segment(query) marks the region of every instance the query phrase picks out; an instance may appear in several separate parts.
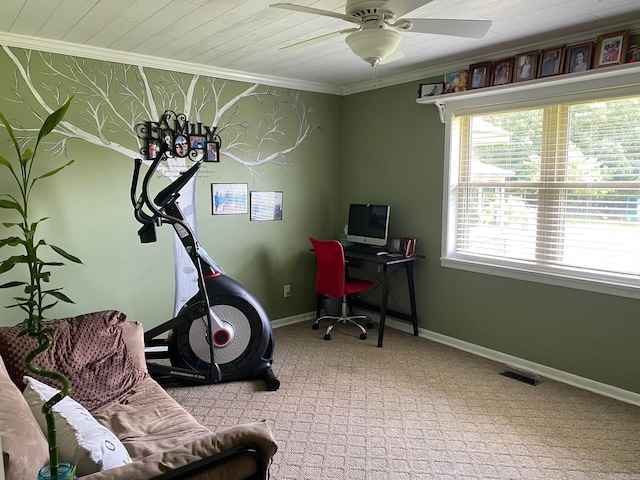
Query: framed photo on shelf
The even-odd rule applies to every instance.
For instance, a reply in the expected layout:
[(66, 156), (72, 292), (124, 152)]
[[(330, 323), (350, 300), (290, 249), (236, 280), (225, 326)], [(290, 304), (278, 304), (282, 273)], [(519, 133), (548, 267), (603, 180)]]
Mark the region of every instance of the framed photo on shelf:
[(540, 78), (547, 77), (564, 73), (564, 47), (562, 46), (544, 49), (541, 54), (537, 77)]
[(595, 68), (614, 65), (624, 64), (626, 52), (626, 45), (628, 40), (629, 30), (624, 30), (608, 34), (600, 35), (598, 39), (595, 56)]
[(404, 257), (410, 257), (415, 256), (416, 239), (414, 238), (404, 238), (402, 250), (401, 254), (402, 253)]
[(514, 82), (518, 82), (530, 80), (536, 78), (538, 59), (538, 51), (532, 51), (515, 56), (515, 63)]
[(592, 42), (583, 43), (569, 46), (566, 49), (566, 67), (565, 69), (566, 73), (582, 72), (591, 69), (591, 62), (593, 46)]
[(443, 93), (451, 93), (455, 92), (455, 87), (459, 84), (460, 80), (460, 74), (459, 70), (454, 72), (451, 72), (444, 75), (444, 80)]
[(491, 77), (491, 62), (483, 62), (481, 63), (472, 64), (469, 69), (470, 89), (483, 88), (489, 86), (489, 82)]
[(491, 85), (494, 86), (502, 85), (511, 83), (513, 76), (513, 70), (514, 58), (512, 57), (492, 62), (491, 71)]
[(436, 84), (421, 84), (420, 87), (419, 98), (422, 98), (434, 96), (442, 94), (443, 90), (443, 83), (438, 83)]
[(391, 238), (389, 241), (388, 249), (388, 253), (402, 253), (403, 238), (399, 237), (400, 238)]
[(267, 221), (282, 220), (283, 191), (250, 191), (251, 201), (251, 206), (250, 221)]
[(248, 185), (239, 183), (235, 184), (211, 183), (212, 199), (212, 215), (248, 214), (248, 205), (247, 201), (248, 189)]

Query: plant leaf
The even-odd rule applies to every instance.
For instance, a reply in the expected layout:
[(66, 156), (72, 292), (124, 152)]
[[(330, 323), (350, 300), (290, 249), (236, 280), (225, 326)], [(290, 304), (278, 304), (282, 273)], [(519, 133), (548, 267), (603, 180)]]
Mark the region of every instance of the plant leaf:
[(53, 175), (57, 173), (73, 163), (74, 163), (74, 160), (72, 160), (62, 166), (44, 174), (33, 179), (31, 183), (32, 187), (36, 181)]
[(0, 274), (4, 273), (10, 270), (16, 265), (20, 263), (26, 263), (25, 257), (23, 256), (12, 256), (7, 259), (0, 264)]
[(22, 285), (29, 285), (25, 282), (21, 281), (11, 281), (13, 282), (9, 282), (2, 285), (0, 285), (0, 288), (10, 288)]
[(26, 148), (22, 153), (20, 160), (23, 165), (25, 165), (32, 159), (34, 155), (34, 151), (30, 148)]
[(56, 290), (52, 290), (48, 291), (45, 291), (44, 294), (48, 294), (51, 295), (60, 300), (67, 303), (76, 303), (71, 300), (71, 299), (61, 292)]
[(17, 154), (18, 158), (21, 159), (21, 154), (19, 146), (12, 128), (10, 124), (4, 115), (0, 112), (0, 120), (3, 123), (9, 134)]
[(40, 142), (40, 140), (50, 133), (58, 124), (63, 118), (73, 98), (73, 94), (64, 104), (55, 111), (49, 115), (43, 124), (39, 132), (37, 140), (36, 145)]
[(0, 199), (0, 208), (11, 209), (13, 209), (17, 211), (22, 215), (24, 215), (22, 208), (17, 202), (9, 200), (4, 200)]
[(70, 254), (59, 247), (58, 247), (54, 245), (49, 245), (54, 251), (68, 260), (73, 262), (76, 263), (82, 264), (83, 262), (78, 258)]
[(12, 246), (16, 246), (26, 243), (21, 238), (17, 237), (7, 237), (7, 238), (0, 240), (0, 248), (6, 245)]
[(5, 166), (11, 171), (15, 178), (15, 172), (12, 165), (7, 159), (2, 156), (0, 156), (0, 165), (4, 165)]

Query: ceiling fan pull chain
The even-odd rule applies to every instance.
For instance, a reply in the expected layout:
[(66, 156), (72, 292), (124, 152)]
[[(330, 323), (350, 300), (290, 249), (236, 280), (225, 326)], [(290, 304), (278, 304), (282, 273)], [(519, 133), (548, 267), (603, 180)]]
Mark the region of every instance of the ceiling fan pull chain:
[(379, 62), (374, 62), (376, 63), (372, 63), (372, 78), (374, 86), (374, 88), (377, 88), (377, 66)]

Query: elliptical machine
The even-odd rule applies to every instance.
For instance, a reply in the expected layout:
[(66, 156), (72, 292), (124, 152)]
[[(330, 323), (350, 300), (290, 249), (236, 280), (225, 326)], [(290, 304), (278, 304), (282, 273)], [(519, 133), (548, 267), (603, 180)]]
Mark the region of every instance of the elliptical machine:
[[(149, 196), (149, 185), (160, 163), (171, 154), (171, 146), (163, 142), (144, 177), (140, 196), (136, 194), (142, 160), (136, 158), (131, 188), (131, 200), (134, 207), (134, 216), (143, 225), (138, 232), (141, 243), (156, 242), (155, 227), (168, 223), (173, 227), (197, 271), (198, 291), (181, 309), (176, 317), (161, 324), (145, 333), (145, 353), (150, 374), (160, 382), (214, 383), (253, 378), (263, 378), (267, 391), (276, 391), (280, 385), (271, 368), (275, 343), (271, 324), (265, 311), (256, 298), (241, 285), (226, 275), (199, 244), (177, 202), (181, 190), (197, 173), (202, 161), (198, 161), (170, 184), (159, 192), (152, 201)], [(168, 357), (170, 365), (148, 361)], [(167, 338), (155, 338), (169, 331)], [(145, 206), (150, 213), (144, 211)]]

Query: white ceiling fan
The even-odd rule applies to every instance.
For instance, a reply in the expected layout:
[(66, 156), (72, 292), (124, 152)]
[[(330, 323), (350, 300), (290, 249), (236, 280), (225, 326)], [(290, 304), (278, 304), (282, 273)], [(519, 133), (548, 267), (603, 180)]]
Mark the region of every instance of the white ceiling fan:
[(346, 42), (353, 52), (373, 67), (380, 63), (386, 63), (403, 58), (403, 54), (399, 46), (402, 36), (399, 32), (412, 32), (478, 38), (482, 38), (488, 31), (492, 22), (488, 20), (472, 20), (417, 18), (402, 18), (403, 16), (432, 1), (433, 0), (347, 0), (345, 14), (287, 3), (271, 4), (272, 7), (337, 18), (357, 25), (357, 27), (342, 30), (310, 39), (284, 47), (280, 50), (287, 50), (301, 48), (342, 35), (347, 35)]

